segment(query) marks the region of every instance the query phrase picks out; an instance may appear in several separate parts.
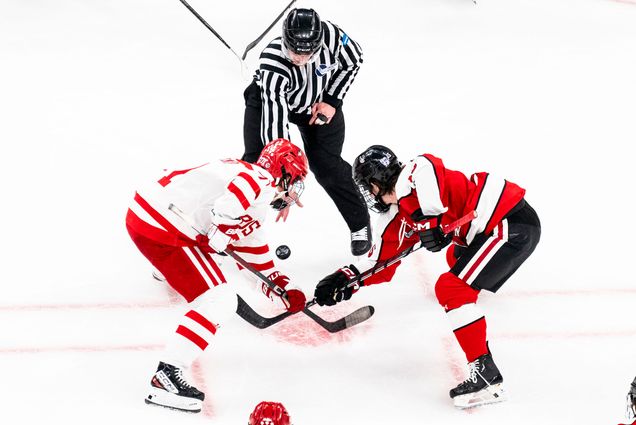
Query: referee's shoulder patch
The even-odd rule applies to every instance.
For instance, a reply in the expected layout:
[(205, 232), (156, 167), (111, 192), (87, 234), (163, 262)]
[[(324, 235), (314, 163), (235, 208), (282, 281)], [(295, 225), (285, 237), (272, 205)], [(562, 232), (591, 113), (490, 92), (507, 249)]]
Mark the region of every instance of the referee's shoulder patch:
[(343, 46), (346, 46), (350, 40), (348, 35), (346, 33), (343, 33), (342, 37), (341, 35), (341, 41)]

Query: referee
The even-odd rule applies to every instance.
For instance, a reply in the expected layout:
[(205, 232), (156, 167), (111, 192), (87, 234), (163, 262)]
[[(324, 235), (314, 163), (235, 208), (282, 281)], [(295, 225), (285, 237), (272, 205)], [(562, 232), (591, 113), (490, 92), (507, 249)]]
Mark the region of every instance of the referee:
[[(354, 80), (362, 63), (362, 51), (359, 45), (337, 26), (330, 22), (321, 20), (318, 14), (312, 9), (299, 8), (290, 11), (283, 24), (283, 35), (274, 39), (261, 53), (254, 79), (244, 92), (246, 106), (244, 120), (244, 136), (245, 152), (242, 159), (248, 162), (255, 162), (265, 144), (278, 138), (289, 138), (289, 122), (297, 126), (302, 137), (310, 168), (318, 182), (332, 199), (351, 231), (351, 250), (353, 255), (364, 255), (370, 248), (371, 240), (368, 210), (352, 179), (351, 165), (341, 157), (345, 134), (345, 123), (342, 107), (343, 99)], [(288, 207), (277, 217), (285, 220), (289, 211)]]

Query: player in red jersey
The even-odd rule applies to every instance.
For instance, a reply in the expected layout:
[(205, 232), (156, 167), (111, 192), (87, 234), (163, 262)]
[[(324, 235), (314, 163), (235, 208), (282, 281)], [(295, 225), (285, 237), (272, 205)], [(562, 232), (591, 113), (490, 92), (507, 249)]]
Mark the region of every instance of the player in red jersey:
[[(485, 318), (476, 303), (481, 290), (496, 292), (503, 284), (532, 253), (540, 239), (540, 222), (535, 212), (524, 199), (525, 190), (513, 183), (484, 172), (473, 174), (469, 179), (463, 173), (445, 168), (441, 159), (429, 154), (421, 155), (403, 165), (391, 150), (383, 146), (376, 145), (369, 148), (357, 157), (353, 166), (354, 179), (367, 202), (369, 208), (379, 214), (374, 230), (373, 246), (367, 257), (326, 277), (317, 284), (314, 294), (319, 305), (331, 305), (351, 297), (358, 286), (347, 287), (351, 279), (374, 266), (419, 243), (432, 252), (437, 252), (453, 243), (446, 253), (450, 269), (439, 276), (435, 286), (436, 296), (451, 322), (455, 336), (468, 361), (470, 377), (449, 392), (457, 408), (465, 408), (504, 400), (503, 378), (494, 362), (487, 343)], [(391, 281), (399, 262), (362, 281), (364, 286)], [(478, 214), (476, 218), (449, 234), (444, 234), (443, 227), (474, 211)]]
[[(289, 283), (289, 278), (276, 269), (262, 230), (270, 206), (279, 211), (294, 203), (303, 191), (303, 181), (308, 172), (308, 163), (303, 151), (285, 139), (278, 139), (266, 145), (255, 165), (235, 159), (216, 161), (189, 169), (172, 171), (146, 187), (138, 190), (126, 216), (126, 225), (130, 236), (139, 250), (166, 279), (169, 284), (192, 305), (189, 311), (180, 319), (178, 327), (167, 345), (156, 372), (151, 381), (151, 389), (146, 402), (176, 409), (197, 412), (201, 410), (204, 394), (189, 383), (183, 374), (210, 343), (221, 323), (237, 310), (237, 298), (232, 286), (228, 284), (214, 257), (229, 246), (249, 263), (283, 290), (281, 296), (261, 282), (262, 291), (274, 301), (279, 302), (289, 311), (298, 312), (304, 308), (306, 301), (304, 293)], [(170, 209), (172, 204), (192, 218), (192, 223), (186, 223)], [(207, 230), (207, 235), (201, 235), (194, 228)]]

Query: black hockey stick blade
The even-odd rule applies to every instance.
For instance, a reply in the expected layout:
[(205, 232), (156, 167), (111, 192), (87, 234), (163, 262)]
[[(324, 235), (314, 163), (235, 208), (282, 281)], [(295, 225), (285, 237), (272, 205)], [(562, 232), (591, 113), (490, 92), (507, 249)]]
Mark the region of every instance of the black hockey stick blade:
[[(338, 332), (351, 327), (368, 319), (374, 314), (374, 306), (365, 306), (333, 322), (325, 320), (307, 308), (303, 310), (305, 314), (330, 333)], [(270, 317), (263, 317), (255, 311), (237, 294), (238, 302), (236, 313), (247, 322), (259, 329), (265, 329), (277, 323), (294, 314), (290, 312), (286, 312), (276, 316)]]
[(259, 314), (255, 311), (237, 294), (238, 302), (237, 309), (236, 313), (242, 318), (249, 323), (259, 329), (264, 329), (269, 327), (279, 322), (292, 315), (294, 313), (286, 312), (281, 314), (270, 318), (264, 317)]
[(375, 310), (373, 306), (364, 306), (349, 314), (335, 321), (331, 322), (325, 320), (310, 310), (306, 308), (303, 312), (322, 327), (331, 333), (335, 333), (356, 325), (367, 320), (374, 314)]

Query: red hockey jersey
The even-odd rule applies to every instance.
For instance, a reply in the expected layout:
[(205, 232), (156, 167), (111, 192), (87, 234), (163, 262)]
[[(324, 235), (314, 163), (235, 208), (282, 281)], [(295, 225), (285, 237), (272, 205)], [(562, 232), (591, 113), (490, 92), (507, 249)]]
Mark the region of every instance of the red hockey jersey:
[[(412, 246), (419, 241), (418, 231), (427, 227), (426, 221), (430, 218), (430, 225), (436, 226), (440, 216), (442, 225), (448, 224), (475, 210), (478, 218), (456, 230), (452, 242), (461, 245), (469, 245), (477, 234), (491, 232), (494, 228), (515, 205), (523, 199), (526, 190), (513, 183), (485, 172), (474, 173), (469, 179), (461, 172), (448, 169), (443, 164), (442, 160), (430, 154), (422, 154), (405, 165), (397, 181), (395, 189), (399, 204), (393, 206), (385, 213), (379, 215), (373, 227), (373, 245), (367, 257), (358, 261), (355, 265), (361, 271), (368, 270), (377, 262), (385, 260)], [(365, 285), (373, 284), (389, 281), (400, 263), (390, 267), (364, 281)], [(424, 221), (414, 221), (414, 216), (427, 217)]]

